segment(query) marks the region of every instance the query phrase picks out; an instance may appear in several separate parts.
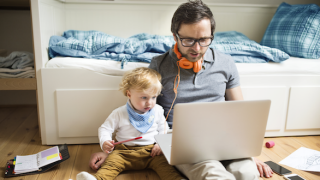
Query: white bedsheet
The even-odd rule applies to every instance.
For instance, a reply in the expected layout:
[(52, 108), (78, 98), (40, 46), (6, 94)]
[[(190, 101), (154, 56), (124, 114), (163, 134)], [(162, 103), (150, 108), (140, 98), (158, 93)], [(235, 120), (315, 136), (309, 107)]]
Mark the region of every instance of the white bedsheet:
[(288, 60), (284, 61), (281, 63), (275, 63), (271, 62), (267, 63), (236, 63), (236, 65), (240, 75), (320, 75), (320, 59), (307, 59), (294, 57), (290, 57)]
[(86, 69), (100, 73), (105, 74), (117, 76), (122, 76), (126, 71), (134, 69), (138, 67), (148, 67), (150, 63), (136, 62), (129, 62), (125, 64), (123, 69), (121, 69), (121, 62), (119, 62), (111, 60), (105, 60), (89, 59), (81, 58), (61, 57), (57, 57), (48, 61), (46, 65), (47, 68), (81, 68)]
[[(240, 75), (320, 75), (320, 59), (306, 59), (302, 58), (290, 57), (291, 58), (281, 63), (236, 63), (237, 68)], [(61, 57), (57, 57), (48, 61), (45, 68), (81, 68), (91, 70), (99, 73), (117, 76), (123, 75), (127, 71), (139, 67), (148, 67), (150, 63), (134, 62), (129, 62), (124, 65), (124, 69), (121, 69), (121, 63), (116, 61), (108, 60), (103, 60), (89, 59), (79, 58)]]

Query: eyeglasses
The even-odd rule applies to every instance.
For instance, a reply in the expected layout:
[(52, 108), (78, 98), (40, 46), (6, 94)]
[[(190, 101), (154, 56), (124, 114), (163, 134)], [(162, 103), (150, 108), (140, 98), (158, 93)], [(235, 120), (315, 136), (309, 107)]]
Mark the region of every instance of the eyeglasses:
[(200, 46), (205, 47), (209, 46), (213, 40), (213, 37), (207, 38), (194, 39), (190, 38), (180, 38), (178, 34), (176, 34), (177, 38), (181, 41), (182, 46), (186, 47), (190, 47), (194, 46), (195, 43), (198, 42)]

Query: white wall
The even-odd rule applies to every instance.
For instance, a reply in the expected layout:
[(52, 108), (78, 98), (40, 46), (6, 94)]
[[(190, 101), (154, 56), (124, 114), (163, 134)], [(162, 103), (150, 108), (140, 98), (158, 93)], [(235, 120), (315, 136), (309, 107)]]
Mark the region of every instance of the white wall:
[[(277, 6), (283, 2), (285, 2), (289, 4), (307, 4), (314, 3), (320, 5), (320, 1), (318, 0), (202, 0), (203, 2), (208, 3), (228, 3), (245, 4), (262, 4), (275, 5)], [(150, 1), (154, 1), (156, 0), (152, 0)], [(185, 0), (180, 0), (183, 1)], [(148, 1), (150, 0), (146, 0)]]
[[(246, 5), (247, 4), (264, 5), (268, 5), (277, 6), (283, 2), (285, 2), (291, 4), (308, 4), (313, 3), (319, 5), (320, 5), (320, 1), (318, 0), (201, 0), (205, 3), (208, 4), (213, 3), (232, 4)], [(162, 3), (179, 4), (188, 1), (186, 0), (58, 0), (58, 1), (70, 3), (77, 3), (81, 2), (88, 3), (102, 3), (106, 2), (127, 3), (136, 2), (141, 3), (139, 2), (146, 3), (157, 3), (161, 2)]]
[[(171, 35), (170, 29), (172, 16), (179, 5), (188, 0), (103, 0), (60, 0), (60, 2), (65, 2), (65, 25), (66, 29), (85, 30), (98, 30), (112, 35), (126, 38), (132, 35), (143, 32), (152, 34), (165, 35)], [(244, 34), (253, 40), (260, 42), (265, 31), (277, 8), (283, 1), (292, 4), (304, 4), (315, 3), (320, 5), (320, 0), (255, 0), (202, 0), (209, 6), (213, 13), (217, 24), (216, 32), (223, 31), (231, 31), (236, 30)], [(60, 23), (55, 22), (54, 27)], [(62, 34), (62, 31), (55, 34)], [(246, 27), (252, 27), (251, 30)], [(59, 17), (53, 17), (56, 19)], [(45, 39), (49, 39), (47, 36)]]

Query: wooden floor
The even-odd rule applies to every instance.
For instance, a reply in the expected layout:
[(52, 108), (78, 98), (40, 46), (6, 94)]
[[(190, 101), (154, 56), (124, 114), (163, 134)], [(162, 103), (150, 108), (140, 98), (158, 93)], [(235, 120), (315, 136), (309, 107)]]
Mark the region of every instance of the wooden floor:
[[(41, 141), (39, 135), (39, 130), (37, 120), (37, 111), (35, 106), (27, 107), (0, 107), (0, 180), (6, 179), (15, 180), (67, 180), (71, 179), (75, 180), (76, 174), (82, 171), (87, 171), (91, 173), (95, 173), (88, 167), (88, 163), (91, 153), (100, 151), (100, 148), (98, 144), (81, 145), (69, 145), (69, 152), (71, 157), (67, 160), (51, 170), (42, 174), (23, 176), (11, 178), (4, 178), (6, 161), (17, 155), (24, 155), (35, 154), (52, 146), (41, 145)], [(300, 147), (305, 147), (320, 151), (320, 136), (306, 136), (302, 137), (291, 137), (269, 138), (265, 138), (265, 142), (272, 140), (277, 144), (272, 148), (269, 149), (263, 146), (262, 154), (258, 158), (263, 161), (271, 160), (277, 163), (299, 148)], [(125, 172), (119, 175), (115, 180), (159, 180), (159, 178), (155, 172), (151, 170), (144, 170), (142, 171), (133, 171)], [(294, 173), (298, 174), (308, 180), (320, 180), (320, 173), (307, 172), (298, 170), (290, 167), (284, 166), (289, 169)], [(283, 180), (283, 177), (275, 175), (273, 177), (268, 179), (277, 180), (275, 179)]]

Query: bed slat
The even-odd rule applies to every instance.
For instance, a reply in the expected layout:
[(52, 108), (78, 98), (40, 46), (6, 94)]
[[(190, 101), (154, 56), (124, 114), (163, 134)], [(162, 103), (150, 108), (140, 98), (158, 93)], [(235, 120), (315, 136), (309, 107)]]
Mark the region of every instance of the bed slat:
[(3, 78), (5, 79), (0, 79), (0, 90), (37, 90), (37, 87), (36, 78)]

